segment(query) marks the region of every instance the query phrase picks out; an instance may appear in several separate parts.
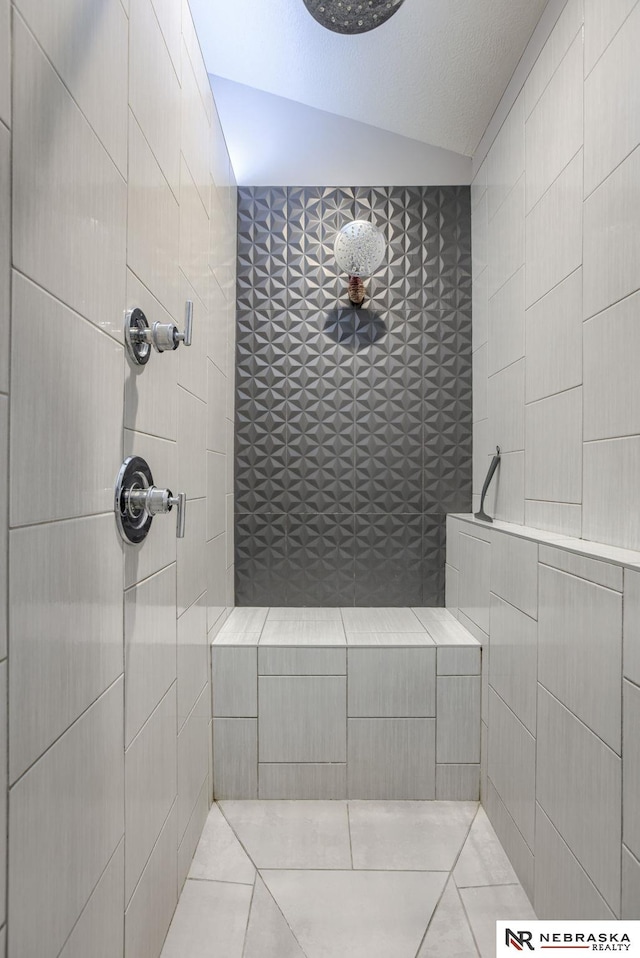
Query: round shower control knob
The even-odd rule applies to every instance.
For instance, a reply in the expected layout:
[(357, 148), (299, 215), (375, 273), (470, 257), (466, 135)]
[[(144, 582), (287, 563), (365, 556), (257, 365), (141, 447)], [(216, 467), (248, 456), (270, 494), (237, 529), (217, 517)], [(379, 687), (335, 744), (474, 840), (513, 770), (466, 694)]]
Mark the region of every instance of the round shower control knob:
[(151, 470), (144, 459), (134, 456), (126, 459), (121, 466), (116, 483), (115, 498), (115, 511), (117, 525), (124, 542), (138, 544), (146, 538), (150, 529), (154, 516), (168, 513), (177, 506), (177, 521), (176, 534), (179, 539), (185, 536), (186, 494), (180, 493), (174, 496), (170, 489), (160, 489), (154, 486)]
[(155, 322), (150, 325), (143, 311), (137, 307), (126, 312), (124, 325), (125, 343), (130, 358), (138, 365), (144, 365), (149, 361), (152, 346), (159, 353), (176, 350), (181, 342), (186, 346), (191, 346), (192, 342), (193, 310), (193, 304), (190, 300), (185, 303), (185, 330), (181, 334), (174, 322), (166, 323)]

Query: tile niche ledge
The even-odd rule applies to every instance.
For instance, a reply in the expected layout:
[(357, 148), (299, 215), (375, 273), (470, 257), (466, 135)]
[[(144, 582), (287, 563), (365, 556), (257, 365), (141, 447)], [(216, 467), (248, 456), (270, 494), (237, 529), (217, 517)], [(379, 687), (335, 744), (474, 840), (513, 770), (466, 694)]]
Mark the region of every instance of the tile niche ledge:
[(476, 532), (470, 535), (478, 535), (482, 529), (483, 534), (478, 536), (489, 540), (491, 533), (495, 531), (544, 545), (550, 545), (574, 554), (602, 561), (623, 567), (640, 570), (640, 552), (582, 539), (495, 519), (492, 524), (476, 519), (473, 514), (448, 514), (448, 519), (457, 520), (475, 528)]

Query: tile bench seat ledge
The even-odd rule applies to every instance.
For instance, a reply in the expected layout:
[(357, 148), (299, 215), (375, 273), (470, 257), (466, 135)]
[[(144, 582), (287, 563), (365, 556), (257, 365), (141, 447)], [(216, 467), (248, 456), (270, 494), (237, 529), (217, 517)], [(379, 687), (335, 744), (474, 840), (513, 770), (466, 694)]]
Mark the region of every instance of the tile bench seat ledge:
[(214, 792), (217, 799), (436, 799), (477, 800), (479, 793), (481, 644), (450, 612), (443, 608), (359, 609), (351, 607), (320, 616), (319, 610), (236, 609), (213, 640)]

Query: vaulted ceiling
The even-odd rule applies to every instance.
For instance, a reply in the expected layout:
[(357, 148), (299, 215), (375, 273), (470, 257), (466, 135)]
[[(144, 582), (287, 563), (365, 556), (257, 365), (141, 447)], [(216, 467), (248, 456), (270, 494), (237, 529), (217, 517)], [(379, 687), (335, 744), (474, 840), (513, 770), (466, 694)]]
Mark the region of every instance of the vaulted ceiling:
[(548, 0), (406, 0), (389, 22), (370, 32), (350, 37), (326, 30), (311, 17), (302, 0), (190, 0), (209, 73), (336, 115), (361, 122), (398, 135), (466, 155), (472, 155)]

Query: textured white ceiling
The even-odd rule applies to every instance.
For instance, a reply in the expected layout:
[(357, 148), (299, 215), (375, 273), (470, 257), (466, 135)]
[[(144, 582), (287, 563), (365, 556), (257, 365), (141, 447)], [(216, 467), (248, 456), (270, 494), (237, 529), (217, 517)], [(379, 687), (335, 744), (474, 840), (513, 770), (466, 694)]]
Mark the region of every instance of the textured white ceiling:
[(301, 0), (190, 0), (208, 71), (219, 76), (341, 116), (354, 119), (420, 141), (470, 156), (474, 152), (548, 0), (408, 0), (384, 26), (359, 36), (343, 36), (324, 29), (310, 16)]

